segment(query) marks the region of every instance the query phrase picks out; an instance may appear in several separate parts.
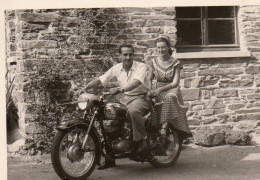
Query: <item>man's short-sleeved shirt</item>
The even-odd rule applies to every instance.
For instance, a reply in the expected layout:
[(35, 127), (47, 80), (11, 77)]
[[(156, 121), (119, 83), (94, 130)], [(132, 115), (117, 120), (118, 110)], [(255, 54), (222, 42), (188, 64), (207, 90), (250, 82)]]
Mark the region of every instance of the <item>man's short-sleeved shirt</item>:
[(148, 91), (148, 85), (146, 77), (146, 65), (143, 63), (135, 61), (134, 60), (131, 68), (128, 73), (127, 75), (127, 73), (123, 67), (123, 63), (119, 63), (110, 68), (105, 74), (99, 77), (99, 79), (104, 87), (112, 78), (116, 78), (119, 85), (122, 88), (127, 84), (131, 83), (134, 80), (139, 80), (142, 84), (140, 85), (136, 88), (130, 91), (126, 92), (125, 93), (125, 94), (130, 95), (138, 95), (143, 94)]

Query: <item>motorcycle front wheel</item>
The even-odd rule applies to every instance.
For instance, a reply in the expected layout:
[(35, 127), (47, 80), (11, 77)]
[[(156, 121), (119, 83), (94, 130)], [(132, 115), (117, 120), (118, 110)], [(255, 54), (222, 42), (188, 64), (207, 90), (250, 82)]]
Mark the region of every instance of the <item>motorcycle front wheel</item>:
[(162, 168), (171, 166), (172, 165), (177, 161), (180, 155), (181, 150), (182, 146), (182, 141), (179, 136), (177, 131), (170, 125), (169, 126), (167, 130), (167, 137), (165, 141), (165, 143), (158, 147), (158, 144), (157, 146), (156, 143), (158, 136), (159, 132), (153, 134), (153, 136), (151, 133), (150, 141), (154, 141), (153, 142), (149, 144), (155, 144), (155, 145), (149, 145), (152, 147), (151, 150), (151, 154), (153, 155), (153, 159), (150, 162), (150, 164), (156, 167)]
[(51, 152), (51, 158), (54, 169), (58, 175), (61, 179), (78, 180), (85, 179), (90, 176), (94, 169), (98, 161), (98, 137), (94, 133), (90, 133), (87, 141), (85, 150), (82, 150), (82, 144), (84, 139), (86, 135), (87, 130), (81, 126), (76, 128), (72, 128), (68, 130), (59, 130), (55, 136), (53, 142)]

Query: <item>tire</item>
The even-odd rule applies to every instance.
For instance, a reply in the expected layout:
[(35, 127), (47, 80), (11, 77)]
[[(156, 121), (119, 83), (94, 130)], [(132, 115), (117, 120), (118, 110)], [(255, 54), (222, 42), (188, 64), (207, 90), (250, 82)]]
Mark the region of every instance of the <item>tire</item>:
[[(85, 152), (79, 150), (81, 146), (87, 130), (87, 128), (81, 127), (74, 127), (69, 129), (63, 130), (58, 130), (58, 131), (54, 138), (51, 151), (51, 158), (53, 167), (55, 171), (61, 179), (76, 180), (80, 180), (85, 179), (91, 175), (94, 169), (98, 162), (99, 152), (99, 143), (98, 145), (99, 138), (93, 132), (89, 134), (88, 140), (86, 144), (87, 148)], [(77, 133), (79, 138), (75, 138)], [(72, 141), (76, 139), (76, 143)], [(77, 171), (82, 169), (82, 171), (77, 172)], [(85, 163), (88, 162), (90, 163)]]
[[(153, 158), (149, 163), (154, 166), (160, 168), (168, 167), (174, 165), (175, 163), (178, 159), (179, 158), (182, 146), (182, 141), (178, 134), (178, 133), (169, 123), (169, 126), (167, 130), (167, 139), (165, 145), (164, 143), (164, 148), (163, 152), (156, 152), (156, 149), (160, 151), (163, 149), (161, 148), (156, 147), (156, 145), (150, 145), (151, 149), (151, 153), (154, 157)], [(153, 138), (151, 134), (151, 139), (155, 139), (153, 141), (157, 138), (159, 133), (158, 132), (153, 134), (155, 135)], [(173, 148), (171, 151), (171, 146), (173, 146)]]

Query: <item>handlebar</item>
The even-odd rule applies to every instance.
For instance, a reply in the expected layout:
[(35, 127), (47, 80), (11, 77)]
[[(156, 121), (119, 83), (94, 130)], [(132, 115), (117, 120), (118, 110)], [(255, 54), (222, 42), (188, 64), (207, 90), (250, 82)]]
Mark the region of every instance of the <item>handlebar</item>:
[[(151, 98), (151, 101), (154, 106), (159, 106), (163, 104), (164, 102), (163, 101), (159, 102), (156, 102), (158, 101), (154, 98)], [(114, 95), (109, 92), (103, 92), (102, 95), (103, 97), (109, 95)]]

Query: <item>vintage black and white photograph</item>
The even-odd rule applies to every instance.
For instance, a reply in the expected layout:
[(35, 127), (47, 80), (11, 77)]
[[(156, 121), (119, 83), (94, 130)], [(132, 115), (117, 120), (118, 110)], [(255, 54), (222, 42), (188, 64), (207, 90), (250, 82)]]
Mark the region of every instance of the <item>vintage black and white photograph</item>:
[(245, 3), (191, 4), (171, 3), (151, 6), (134, 4), (118, 6), (76, 7), (75, 6), (54, 8), (7, 8), (3, 10), (4, 18), (4, 57), (6, 132), (7, 180), (50, 180), (67, 179), (72, 180), (99, 179), (147, 180), (260, 180), (260, 4), (249, 4)]

